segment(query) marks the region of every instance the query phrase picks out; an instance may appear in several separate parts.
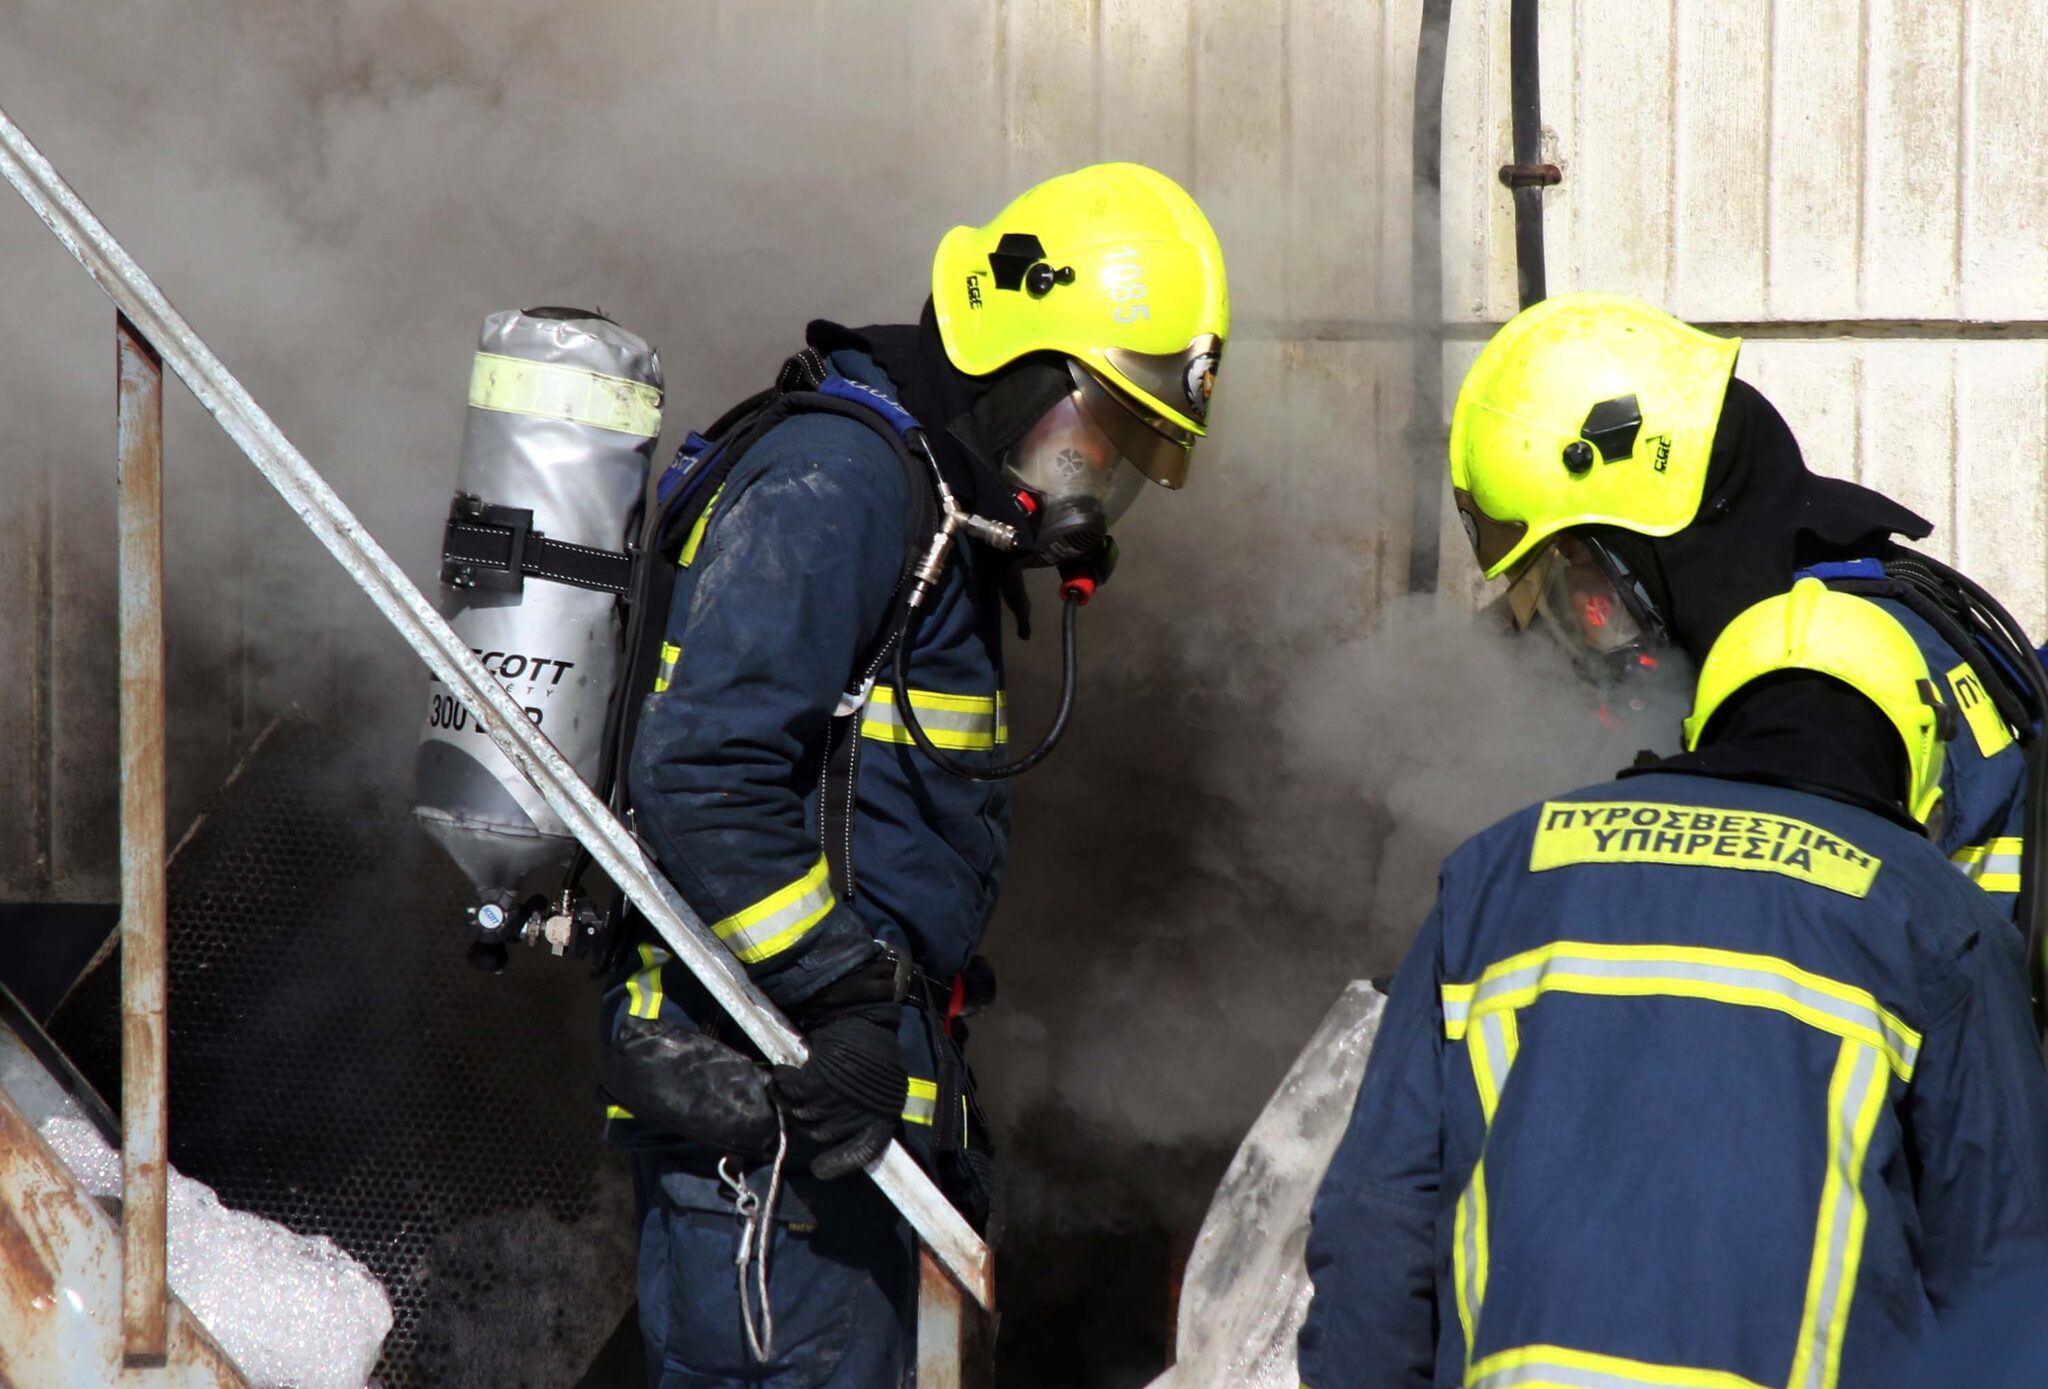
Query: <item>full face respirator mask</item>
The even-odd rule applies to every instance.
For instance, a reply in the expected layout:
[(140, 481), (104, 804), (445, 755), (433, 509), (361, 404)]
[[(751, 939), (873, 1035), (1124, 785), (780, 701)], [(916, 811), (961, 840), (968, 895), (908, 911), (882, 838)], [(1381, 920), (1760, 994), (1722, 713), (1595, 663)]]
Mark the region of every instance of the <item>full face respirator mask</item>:
[(1029, 497), (1036, 523), (1032, 562), (1047, 566), (1078, 559), (1104, 547), (1112, 526), (1128, 511), (1147, 481), (1127, 459), (1112, 432), (1116, 421), (1104, 415), (1120, 408), (1113, 400), (1094, 398), (1108, 394), (1084, 369), (1070, 362), (1065, 365), (1067, 390), (1056, 398), (1009, 452), (1002, 470), (1006, 481)]

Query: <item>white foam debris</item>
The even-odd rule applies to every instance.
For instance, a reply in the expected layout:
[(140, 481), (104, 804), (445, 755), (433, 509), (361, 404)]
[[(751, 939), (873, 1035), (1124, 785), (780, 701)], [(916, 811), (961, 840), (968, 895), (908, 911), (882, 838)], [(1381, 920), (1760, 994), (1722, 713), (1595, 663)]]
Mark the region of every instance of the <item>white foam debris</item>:
[(1245, 1138), (1221, 1182), (1198, 1236), (1184, 1276), (1174, 1367), (1150, 1389), (1298, 1389), (1295, 1339), (1313, 1293), (1303, 1264), (1310, 1208), (1338, 1142), (1346, 1128), (1386, 999), (1363, 980), (1350, 985), (1330, 1010)]
[[(394, 1316), (387, 1295), (369, 1271), (326, 1237), (305, 1237), (262, 1217), (226, 1208), (212, 1189), (173, 1170), (169, 1175), (168, 1270), (171, 1288), (257, 1389), (365, 1389)], [(55, 1113), (43, 1119), (38, 1129), (92, 1196), (117, 1196), (121, 1185), (120, 1156), (91, 1123), (73, 1114)]]

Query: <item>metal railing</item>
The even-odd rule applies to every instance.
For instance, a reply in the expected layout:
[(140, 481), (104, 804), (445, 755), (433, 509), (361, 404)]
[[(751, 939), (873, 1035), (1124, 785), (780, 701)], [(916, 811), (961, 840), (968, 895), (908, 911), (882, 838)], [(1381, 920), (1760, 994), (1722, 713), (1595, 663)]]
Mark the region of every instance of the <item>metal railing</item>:
[[(773, 1063), (801, 1064), (804, 1042), (565, 760), (287, 438), (15, 124), (0, 110), (0, 171), (116, 306), (120, 380), (120, 516), (124, 1211), (123, 1332), (127, 1353), (138, 1366), (163, 1355), (165, 1306), (164, 713), (162, 606), (161, 365), (167, 363), (436, 676), (475, 712), (489, 735), (721, 1006)], [(993, 1271), (989, 1249), (898, 1142), (893, 1142), (867, 1173), (912, 1226), (932, 1260), (983, 1308), (993, 1309)], [(945, 1297), (958, 1295), (944, 1279), (924, 1278), (926, 1303), (943, 1324)], [(921, 1375), (945, 1372), (936, 1359)]]
[(118, 382), (119, 684), (121, 913), (122, 1231), (121, 1327), (125, 1362), (133, 1368), (163, 1364), (167, 1346), (167, 1034), (165, 654), (163, 615), (162, 363), (124, 313), (116, 323)]

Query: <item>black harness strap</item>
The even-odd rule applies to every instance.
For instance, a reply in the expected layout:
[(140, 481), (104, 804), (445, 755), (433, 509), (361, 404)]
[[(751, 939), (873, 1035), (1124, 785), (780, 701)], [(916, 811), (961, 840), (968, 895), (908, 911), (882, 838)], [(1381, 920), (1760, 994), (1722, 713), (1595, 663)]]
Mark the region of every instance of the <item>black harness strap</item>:
[(818, 352), (808, 348), (784, 362), (775, 387), (732, 409), (713, 426), (703, 475), (689, 480), (687, 499), (672, 508), (657, 508), (647, 519), (628, 586), (633, 599), (621, 696), (607, 720), (606, 785), (601, 788), (617, 811), (625, 809), (625, 778), (618, 772), (636, 734), (642, 699), (654, 686), (673, 593), (670, 571), (688, 534), (702, 517), (722, 484), (749, 450), (773, 428), (797, 414), (834, 414), (860, 422), (891, 443), (909, 483), (904, 557), (885, 619), (862, 653), (827, 731), (820, 786), (818, 831), (836, 892), (849, 902), (856, 894), (852, 849), (860, 747), (860, 720), (867, 696), (907, 626), (910, 578), (936, 521), (937, 505), (930, 467), (880, 411), (844, 397), (819, 392), (830, 370)]
[(473, 497), (457, 495), (443, 532), (442, 579), (454, 586), (519, 591), (528, 576), (625, 597), (631, 589), (635, 560), (628, 554), (557, 541), (531, 530), (532, 511), (494, 506)]
[(929, 467), (879, 412), (840, 397), (799, 390), (782, 397), (793, 413), (829, 413), (862, 422), (891, 443), (906, 473), (908, 499), (905, 552), (885, 618), (859, 659), (826, 734), (819, 800), (819, 837), (826, 854), (835, 892), (849, 902), (858, 894), (852, 853), (860, 748), (860, 724), (874, 681), (890, 659), (907, 626), (910, 580), (937, 518), (937, 505)]

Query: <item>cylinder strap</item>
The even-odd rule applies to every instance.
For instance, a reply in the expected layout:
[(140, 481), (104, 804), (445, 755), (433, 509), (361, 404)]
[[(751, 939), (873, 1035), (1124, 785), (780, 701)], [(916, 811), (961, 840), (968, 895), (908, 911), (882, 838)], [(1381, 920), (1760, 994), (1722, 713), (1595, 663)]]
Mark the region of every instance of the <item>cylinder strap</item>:
[(556, 541), (531, 530), (531, 511), (490, 505), (458, 494), (444, 530), (442, 580), (456, 587), (522, 591), (525, 577), (533, 577), (621, 596), (628, 594), (635, 564), (632, 555)]

